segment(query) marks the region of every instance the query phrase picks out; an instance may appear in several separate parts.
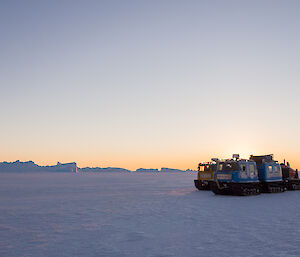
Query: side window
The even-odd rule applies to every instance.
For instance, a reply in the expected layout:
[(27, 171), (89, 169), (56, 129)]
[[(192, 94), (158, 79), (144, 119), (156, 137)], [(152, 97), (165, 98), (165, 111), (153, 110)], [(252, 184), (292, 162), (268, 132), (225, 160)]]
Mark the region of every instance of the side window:
[(241, 168), (241, 172), (246, 172), (246, 165), (244, 164), (240, 164)]
[(278, 174), (279, 172), (279, 168), (276, 164), (276, 166), (274, 166), (274, 173)]
[(250, 177), (254, 178), (252, 177), (256, 176), (256, 170), (254, 164), (249, 164), (250, 176)]
[(268, 172), (271, 173), (272, 173), (272, 169), (273, 170), (271, 165), (269, 165), (268, 168)]
[(240, 173), (241, 171), (240, 176), (242, 178), (247, 178), (248, 177), (246, 164), (242, 163), (241, 165), (240, 163)]

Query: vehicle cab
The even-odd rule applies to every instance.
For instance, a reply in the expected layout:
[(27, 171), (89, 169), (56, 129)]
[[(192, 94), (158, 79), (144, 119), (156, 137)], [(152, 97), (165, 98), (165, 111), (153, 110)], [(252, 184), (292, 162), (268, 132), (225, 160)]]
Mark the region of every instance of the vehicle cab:
[(282, 169), (279, 163), (278, 162), (273, 160), (273, 155), (256, 156), (250, 155), (250, 159), (256, 162), (260, 181), (267, 182), (277, 182), (282, 181)]
[(216, 168), (216, 162), (213, 158), (211, 162), (199, 163), (198, 168), (197, 178), (198, 179), (194, 180), (195, 186), (197, 189), (202, 190), (210, 190), (211, 183), (213, 182), (214, 178), (214, 172)]
[(241, 159), (240, 160), (239, 155), (233, 155), (232, 159), (219, 160), (217, 163), (217, 166), (215, 174), (214, 181), (212, 184), (212, 191), (216, 194), (239, 195), (243, 196), (248, 195), (256, 195), (260, 193), (257, 167), (255, 162), (251, 160)]
[(216, 165), (216, 164), (211, 162), (208, 162), (204, 163), (199, 163), (198, 168), (198, 172), (197, 176), (198, 180), (213, 180), (214, 176), (214, 172)]
[(247, 160), (234, 158), (233, 159), (221, 160), (218, 162), (217, 169), (215, 173), (215, 180), (226, 182), (244, 183), (253, 182), (258, 182), (258, 174), (256, 164), (254, 161)]

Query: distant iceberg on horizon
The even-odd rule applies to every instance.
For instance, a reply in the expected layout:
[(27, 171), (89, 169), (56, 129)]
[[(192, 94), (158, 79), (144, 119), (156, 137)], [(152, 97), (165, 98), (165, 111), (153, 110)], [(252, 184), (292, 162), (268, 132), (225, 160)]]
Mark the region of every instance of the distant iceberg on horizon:
[(193, 172), (195, 171), (190, 169), (184, 170), (169, 168), (164, 167), (160, 169), (152, 168), (148, 169), (144, 168), (139, 168), (133, 171), (124, 168), (114, 167), (107, 167), (103, 168), (99, 167), (89, 167), (79, 168), (75, 162), (67, 163), (63, 163), (57, 162), (57, 165), (47, 166), (41, 166), (31, 161), (22, 162), (18, 160), (14, 162), (0, 162), (0, 172), (20, 173), (39, 172), (69, 172), (73, 173), (98, 172), (136, 172), (141, 173), (148, 172), (157, 172), (161, 173), (168, 172)]
[(40, 166), (36, 164), (32, 161), (21, 162), (18, 160), (14, 162), (9, 162), (3, 161), (5, 162), (0, 162), (0, 172), (21, 172), (25, 173), (30, 172), (73, 172), (75, 173), (79, 171), (79, 167), (78, 169), (76, 162), (68, 163), (63, 163), (57, 162), (57, 164), (56, 165), (48, 166)]

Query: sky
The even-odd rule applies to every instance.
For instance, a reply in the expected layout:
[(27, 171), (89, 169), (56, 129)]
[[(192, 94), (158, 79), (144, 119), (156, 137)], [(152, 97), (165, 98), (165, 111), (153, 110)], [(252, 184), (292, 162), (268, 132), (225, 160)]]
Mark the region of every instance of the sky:
[(32, 160), (41, 165), (75, 161), (80, 166), (121, 167), (129, 169), (165, 167), (196, 170), (198, 162), (209, 161), (211, 157), (230, 158), (233, 153), (238, 153), (245, 159), (250, 155), (273, 154), (278, 161), (288, 160), (294, 168), (300, 168), (300, 99), (300, 1), (274, 1), (261, 0), (243, 1), (233, 0), (181, 1), (154, 0), (142, 1), (65, 1), (30, 1), (1, 0), (0, 5), (0, 120), (0, 161)]

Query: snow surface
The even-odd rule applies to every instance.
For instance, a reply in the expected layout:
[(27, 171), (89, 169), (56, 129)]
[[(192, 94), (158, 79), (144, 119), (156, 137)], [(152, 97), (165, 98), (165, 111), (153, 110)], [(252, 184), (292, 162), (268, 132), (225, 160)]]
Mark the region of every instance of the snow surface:
[(161, 257), (178, 256), (182, 257), (205, 256), (300, 256), (300, 191), (245, 197), (216, 196), (211, 192), (202, 192), (195, 189), (193, 183), (196, 173), (89, 173), (85, 174), (65, 173), (45, 174), (0, 174), (0, 257), (38, 256), (47, 257), (82, 256), (87, 257), (143, 257), (152, 256)]

